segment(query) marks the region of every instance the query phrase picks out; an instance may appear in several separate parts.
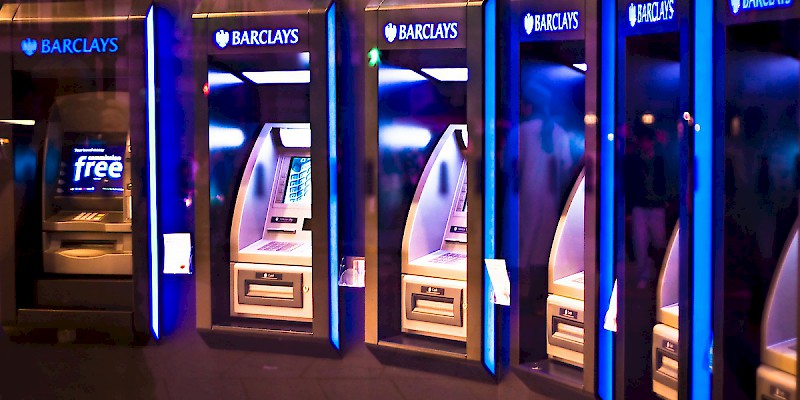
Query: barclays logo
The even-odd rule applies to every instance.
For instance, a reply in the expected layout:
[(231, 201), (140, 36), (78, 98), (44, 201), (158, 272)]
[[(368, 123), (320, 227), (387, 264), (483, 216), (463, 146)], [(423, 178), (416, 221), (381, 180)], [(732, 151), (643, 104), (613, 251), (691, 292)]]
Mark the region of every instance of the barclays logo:
[(458, 27), (458, 22), (430, 23), (401, 24), (396, 25), (390, 22), (384, 26), (384, 37), (388, 43), (392, 43), (396, 40), (401, 41), (414, 40), (418, 41), (447, 40), (455, 39), (459, 36)]
[(224, 49), (227, 45), (229, 41), (230, 36), (228, 32), (224, 30), (220, 30), (216, 32), (215, 36), (215, 40), (217, 45), (220, 49)]
[(390, 22), (385, 25), (384, 30), (384, 35), (386, 39), (389, 43), (393, 43), (396, 38), (397, 32), (397, 26)]
[(788, 7), (793, 4), (793, 0), (730, 0), (731, 11), (735, 14), (737, 14), (741, 11), (756, 10), (764, 10), (782, 7)]
[(38, 47), (38, 43), (35, 39), (27, 38), (21, 41), (21, 49), (24, 54), (29, 57), (36, 53)]
[(636, 5), (632, 3), (629, 5), (628, 16), (629, 22), (631, 27), (633, 27), (636, 25), (637, 19)]
[(674, 6), (675, 0), (660, 0), (658, 1), (652, 1), (644, 3), (630, 3), (628, 9), (628, 20), (631, 27), (644, 23), (655, 23), (674, 20), (675, 12)]
[(527, 13), (523, 19), (523, 26), (527, 35), (530, 35), (534, 32), (549, 32), (570, 31), (577, 30), (580, 26), (579, 11), (567, 11), (565, 12), (558, 12), (539, 14), (535, 14)]

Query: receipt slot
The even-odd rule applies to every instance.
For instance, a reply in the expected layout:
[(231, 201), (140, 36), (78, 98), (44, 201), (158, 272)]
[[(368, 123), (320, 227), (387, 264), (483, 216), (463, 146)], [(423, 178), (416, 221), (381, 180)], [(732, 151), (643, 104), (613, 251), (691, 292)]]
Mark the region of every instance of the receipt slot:
[(1, 215), (0, 223), (10, 232), (3, 244), (15, 250), (0, 252), (0, 277), (3, 325), (18, 332), (38, 328), (59, 330), (59, 338), (75, 338), (75, 331), (105, 332), (121, 340), (138, 342), (161, 337), (161, 251), (159, 233), (164, 230), (161, 210), (166, 212), (172, 199), (161, 193), (162, 185), (175, 180), (175, 171), (160, 164), (162, 160), (177, 158), (176, 149), (166, 144), (176, 142), (171, 115), (165, 111), (175, 99), (171, 90), (162, 90), (158, 99), (159, 79), (168, 79), (171, 56), (159, 57), (169, 17), (149, 1), (116, 2), (74, 1), (30, 4), (5, 4), (0, 8), (1, 74), (8, 83), (0, 97), (0, 141), (13, 176), (3, 175), (0, 187), (16, 192), (2, 204), (14, 213)]
[(761, 356), (762, 362), (757, 371), (756, 399), (797, 399), (797, 295), (798, 244), (798, 228), (797, 223), (793, 228), (780, 256), (779, 263), (768, 293), (762, 323), (762, 339)]
[(197, 329), (209, 344), (223, 346), (236, 342), (248, 347), (274, 351), (337, 355), (340, 348), (338, 284), (338, 191), (337, 186), (336, 7), (332, 1), (293, 1), (201, 2), (193, 15), (196, 51), (196, 156), (198, 160), (196, 218), (197, 254), (195, 268), (198, 281), (197, 300)]
[[(443, 1), (435, 5), (412, 1), (390, 2), (373, 1), (366, 6), (366, 53), (370, 56), (366, 79), (366, 190), (365, 209), (366, 295), (365, 338), (369, 348), (384, 362), (451, 372), (456, 365), (496, 374), (499, 348), (496, 335), (495, 312), (483, 259), (494, 258), (494, 177), (495, 49), (495, 1)], [(443, 362), (447, 367), (433, 367)]]
[[(714, 46), (714, 133), (714, 171), (725, 186), (719, 195), (720, 216), (714, 222), (723, 248), (715, 250), (714, 276), (713, 321), (713, 394), (714, 398), (797, 399), (796, 351), (792, 342), (797, 334), (797, 279), (798, 157), (794, 149), (800, 144), (797, 103), (800, 98), (800, 63), (796, 46), (800, 31), (800, 4), (783, 2), (766, 3), (717, 1), (714, 6), (720, 30)], [(694, 337), (693, 345), (709, 347), (709, 341)]]
[(544, 396), (557, 397), (566, 394), (579, 398), (596, 398), (597, 280), (598, 276), (596, 248), (598, 168), (595, 155), (598, 148), (596, 121), (590, 118), (596, 114), (597, 89), (592, 86), (598, 75), (597, 50), (591, 17), (597, 14), (597, 2), (524, 0), (510, 3), (505, 16), (511, 23), (503, 28), (509, 40), (502, 54), (504, 114), (502, 120), (509, 120), (509, 127), (502, 132), (504, 147), (502, 196), (504, 213), (501, 224), (506, 254), (511, 269), (512, 299), (511, 362), (515, 372), (530, 389)]
[(663, 399), (678, 400), (679, 334), (679, 319), (680, 249), (680, 229), (676, 225), (667, 246), (667, 252), (660, 272), (656, 296), (656, 317), (658, 324), (653, 327), (652, 361), (653, 383), (653, 391)]

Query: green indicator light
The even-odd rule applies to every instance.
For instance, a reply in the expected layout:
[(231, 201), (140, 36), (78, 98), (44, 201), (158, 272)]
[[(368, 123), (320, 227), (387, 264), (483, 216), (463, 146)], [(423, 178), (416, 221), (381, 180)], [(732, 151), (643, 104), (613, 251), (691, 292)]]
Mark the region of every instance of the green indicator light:
[(380, 50), (377, 48), (372, 48), (368, 53), (369, 61), (369, 65), (370, 67), (374, 67), (379, 64), (380, 64)]

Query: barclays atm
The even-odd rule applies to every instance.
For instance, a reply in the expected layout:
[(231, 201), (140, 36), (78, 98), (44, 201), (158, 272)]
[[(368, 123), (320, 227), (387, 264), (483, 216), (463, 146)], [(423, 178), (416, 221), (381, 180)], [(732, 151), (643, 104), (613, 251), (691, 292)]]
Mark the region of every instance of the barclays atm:
[[(239, 339), (285, 351), (309, 349), (339, 350), (338, 249), (336, 154), (337, 145), (335, 7), (331, 1), (263, 1), (233, 2), (203, 1), (193, 15), (195, 40), (201, 50), (196, 55), (197, 97), (196, 152), (199, 168), (197, 176), (197, 234), (198, 253), (197, 328), (207, 341)], [(284, 343), (299, 344), (302, 348)]]
[(797, 106), (800, 89), (800, 52), (797, 45), (800, 34), (800, 4), (787, 1), (762, 2), (716, 1), (716, 18), (720, 22), (718, 46), (715, 50), (715, 89), (714, 106), (719, 124), (717, 131), (719, 168), (724, 177), (722, 212), (725, 227), (721, 232), (724, 260), (715, 266), (714, 329), (714, 397), (719, 398), (797, 399), (797, 266), (798, 165), (800, 144)]
[(589, 85), (589, 74), (596, 74), (596, 52), (587, 42), (587, 8), (595, 9), (596, 5), (581, 1), (556, 2), (544, 1), (517, 1), (508, 11), (510, 22), (508, 43), (504, 100), (510, 125), (504, 151), (505, 194), (504, 235), (510, 238), (506, 242), (506, 257), (516, 260), (516, 279), (512, 280), (512, 364), (517, 375), (533, 390), (552, 397), (564, 393), (581, 398), (595, 398), (595, 336), (597, 331), (596, 258), (594, 253), (586, 250), (586, 244), (594, 240), (594, 215), (585, 213), (596, 200), (595, 187), (595, 165), (587, 155), (592, 153), (594, 126), (585, 122), (585, 116), (595, 103), (596, 90)]
[[(158, 88), (157, 33), (160, 26), (159, 11), (149, 2), (115, 2), (71, 1), (33, 4), (5, 4), (0, 11), (0, 38), (4, 50), (0, 57), (0, 74), (5, 82), (0, 93), (0, 190), (3, 194), (2, 235), (0, 257), (0, 313), (4, 327), (15, 334), (39, 328), (58, 330), (60, 341), (80, 340), (82, 332), (106, 332), (118, 339), (139, 341), (160, 335), (160, 224), (157, 174), (167, 180), (173, 172), (160, 167), (161, 149), (178, 135), (161, 135), (161, 128), (172, 119), (163, 115), (155, 94)], [(161, 101), (170, 100), (169, 91), (163, 91)]]
[(424, 359), (436, 358), (446, 363), (460, 362), (494, 374), (497, 367), (495, 312), (483, 259), (494, 258), (494, 107), (495, 103), (494, 58), (494, 1), (444, 1), (434, 6), (425, 2), (403, 1), (370, 2), (366, 9), (366, 54), (369, 58), (366, 79), (366, 131), (367, 195), (365, 204), (366, 234), (366, 292), (365, 341), (380, 359), (395, 362), (420, 356)]

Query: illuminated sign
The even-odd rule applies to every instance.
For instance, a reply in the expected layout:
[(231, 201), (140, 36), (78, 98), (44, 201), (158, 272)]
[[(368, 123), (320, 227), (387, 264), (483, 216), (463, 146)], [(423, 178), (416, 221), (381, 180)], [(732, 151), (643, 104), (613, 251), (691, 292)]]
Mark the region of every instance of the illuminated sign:
[(218, 48), (223, 49), (229, 46), (233, 47), (244, 46), (264, 46), (293, 45), (299, 42), (299, 28), (288, 28), (286, 29), (263, 29), (241, 30), (233, 30), (229, 31), (222, 29), (218, 30), (214, 35), (214, 40)]
[(79, 156), (74, 164), (74, 174), (73, 181), (78, 182), (82, 179), (91, 177), (94, 181), (105, 178), (118, 179), (122, 177), (123, 165), (121, 156), (111, 154), (107, 156), (105, 149), (75, 149), (74, 152), (98, 152), (103, 154), (99, 155)]
[(630, 3), (628, 9), (628, 20), (631, 27), (645, 23), (654, 23), (674, 20), (675, 15), (674, 4), (676, 0), (661, 0), (642, 3)]
[(576, 10), (571, 11), (535, 14), (527, 13), (523, 18), (523, 26), (527, 35), (530, 35), (535, 32), (546, 32), (569, 31), (576, 30), (580, 27), (579, 20), (580, 13)]
[(389, 22), (384, 27), (384, 36), (388, 43), (393, 43), (395, 40), (400, 41), (415, 40), (419, 41), (440, 40), (450, 40), (455, 39), (459, 36), (458, 27), (458, 22), (425, 23), (405, 24), (396, 24)]
[(741, 11), (758, 10), (769, 9), (781, 7), (787, 7), (793, 5), (793, 0), (730, 0), (731, 9), (734, 14), (737, 14)]
[(38, 50), (43, 54), (77, 54), (100, 53), (116, 53), (120, 49), (118, 37), (108, 37), (106, 38), (73, 38), (51, 39), (41, 39), (40, 43), (36, 40), (31, 38), (22, 39), (20, 46), (22, 51), (26, 56), (33, 56)]

